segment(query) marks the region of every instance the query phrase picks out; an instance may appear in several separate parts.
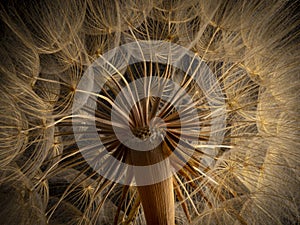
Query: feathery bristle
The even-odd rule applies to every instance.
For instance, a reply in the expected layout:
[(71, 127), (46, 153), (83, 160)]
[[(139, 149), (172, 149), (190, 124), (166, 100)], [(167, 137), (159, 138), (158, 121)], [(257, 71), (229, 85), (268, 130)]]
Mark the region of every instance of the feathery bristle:
[[(17, 225), (110, 224), (299, 224), (299, 103), (300, 96), (299, 55), (299, 1), (256, 0), (250, 1), (215, 0), (211, 1), (194, 0), (100, 1), (87, 0), (71, 1), (28, 1), (11, 0), (0, 3), (1, 32), (0, 98), (0, 217), (3, 224)], [(93, 74), (85, 80), (87, 73)]]

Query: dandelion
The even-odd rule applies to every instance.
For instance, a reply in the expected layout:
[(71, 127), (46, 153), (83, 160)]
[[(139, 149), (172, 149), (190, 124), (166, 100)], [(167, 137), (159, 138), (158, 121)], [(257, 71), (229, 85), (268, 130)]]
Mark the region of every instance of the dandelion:
[(12, 1), (0, 4), (1, 31), (0, 94), (0, 166), (0, 214), (2, 224), (194, 224), (297, 224), (299, 220), (299, 106), (299, 17), (297, 1), (197, 1), (155, 1), (93, 1), (89, 0), (71, 1)]

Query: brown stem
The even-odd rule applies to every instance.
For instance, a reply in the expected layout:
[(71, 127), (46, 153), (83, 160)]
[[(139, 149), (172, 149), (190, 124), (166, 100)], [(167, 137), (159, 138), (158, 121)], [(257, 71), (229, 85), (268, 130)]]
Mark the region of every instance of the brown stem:
[(152, 165), (159, 162), (163, 161), (162, 166), (159, 167), (159, 170), (150, 168), (147, 170), (142, 172), (138, 171), (135, 172), (135, 177), (139, 194), (141, 199), (142, 204), (146, 219), (148, 225), (175, 225), (175, 212), (174, 201), (173, 182), (172, 177), (167, 178), (160, 182), (147, 185), (141, 185), (146, 180), (144, 179), (151, 180), (156, 176), (163, 174), (168, 174), (170, 167), (168, 158), (166, 160), (163, 151), (163, 146), (161, 145), (150, 151), (143, 152), (135, 151), (131, 151), (131, 159), (133, 164), (137, 166), (145, 166)]
[(138, 191), (141, 198), (142, 204), (146, 219), (148, 225), (175, 225), (174, 200), (173, 187), (172, 182), (172, 178), (168, 178), (168, 179), (159, 183), (151, 185), (138, 187)]

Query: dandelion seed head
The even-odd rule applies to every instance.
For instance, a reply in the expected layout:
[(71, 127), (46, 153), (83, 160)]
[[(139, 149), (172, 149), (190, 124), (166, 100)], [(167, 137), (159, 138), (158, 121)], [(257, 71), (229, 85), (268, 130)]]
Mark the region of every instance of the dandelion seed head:
[[(299, 219), (299, 89), (299, 1), (260, 0), (248, 1), (215, 0), (209, 1), (190, 0), (102, 1), (83, 0), (75, 1), (28, 1), (10, 0), (0, 3), (0, 22), (2, 34), (0, 44), (0, 116), (0, 217), (4, 224), (137, 224), (297, 224)], [(92, 75), (85, 80), (87, 74)]]

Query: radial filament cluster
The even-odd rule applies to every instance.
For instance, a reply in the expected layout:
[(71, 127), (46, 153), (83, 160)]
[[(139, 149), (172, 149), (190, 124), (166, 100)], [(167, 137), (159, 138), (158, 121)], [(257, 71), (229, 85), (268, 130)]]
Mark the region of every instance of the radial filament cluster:
[(210, 0), (127, 0), (83, 0), (63, 1), (57, 0), (31, 1), (9, 0), (0, 2), (0, 27), (1, 31), (0, 52), (0, 216), (1, 224), (18, 225), (71, 225), (130, 224), (139, 225), (166, 224), (170, 225), (197, 224), (221, 225), (230, 224), (299, 224), (299, 158), (299, 101), (300, 97), (299, 46), (300, 30), (299, 1), (279, 0)]

